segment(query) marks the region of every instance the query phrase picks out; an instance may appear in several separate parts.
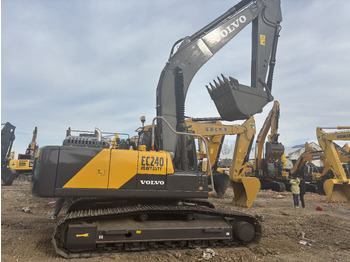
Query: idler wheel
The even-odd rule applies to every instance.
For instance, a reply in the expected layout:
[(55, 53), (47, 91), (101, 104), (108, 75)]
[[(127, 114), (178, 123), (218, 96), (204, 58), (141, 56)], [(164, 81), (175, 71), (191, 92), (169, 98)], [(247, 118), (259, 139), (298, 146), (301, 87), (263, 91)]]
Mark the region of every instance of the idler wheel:
[(239, 221), (234, 224), (233, 225), (234, 235), (240, 240), (244, 242), (249, 242), (253, 240), (255, 233), (255, 229), (253, 225), (247, 222), (243, 221)]

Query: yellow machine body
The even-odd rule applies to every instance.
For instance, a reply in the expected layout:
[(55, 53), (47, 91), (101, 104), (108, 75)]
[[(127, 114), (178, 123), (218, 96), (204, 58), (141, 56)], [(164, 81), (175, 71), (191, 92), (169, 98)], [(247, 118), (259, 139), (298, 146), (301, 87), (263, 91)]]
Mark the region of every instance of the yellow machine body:
[(12, 161), (11, 159), (7, 167), (17, 171), (22, 172), (31, 172), (31, 171), (33, 167), (33, 160), (26, 159), (22, 159), (18, 160), (19, 159), (13, 159)]
[(173, 174), (174, 172), (171, 159), (170, 154), (165, 152), (127, 150), (107, 149), (103, 149), (62, 187), (65, 188), (98, 188), (102, 189), (106, 188), (113, 189), (118, 189), (120, 188), (137, 174), (145, 174), (160, 175)]

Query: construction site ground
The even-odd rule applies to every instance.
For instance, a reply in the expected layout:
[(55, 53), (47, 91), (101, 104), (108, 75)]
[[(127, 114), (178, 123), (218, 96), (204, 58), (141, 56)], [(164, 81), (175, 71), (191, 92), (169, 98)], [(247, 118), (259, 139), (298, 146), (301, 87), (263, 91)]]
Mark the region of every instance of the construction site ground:
[[(306, 208), (293, 208), (291, 192), (280, 193), (269, 190), (261, 190), (252, 208), (235, 207), (232, 203), (233, 190), (229, 188), (224, 197), (220, 199), (214, 196), (209, 199), (218, 208), (229, 210), (236, 210), (256, 215), (262, 220), (263, 236), (260, 244), (252, 244), (246, 247), (212, 248), (216, 255), (205, 249), (164, 250), (148, 252), (129, 252), (85, 259), (72, 259), (68, 261), (140, 261), (144, 262), (151, 261), (207, 261), (202, 255), (206, 253), (208, 261), (306, 261), (310, 262), (333, 261), (350, 261), (350, 203), (336, 204), (327, 203), (326, 196), (308, 192), (305, 196)], [(55, 254), (51, 241), (53, 231), (57, 221), (48, 219), (54, 210), (53, 199), (35, 197), (31, 194), (30, 182), (15, 180), (12, 186), (2, 187), (1, 192), (1, 261), (5, 262), (24, 261), (28, 262), (37, 261), (67, 261)], [(60, 217), (64, 216), (67, 209), (65, 206), (61, 212)], [(320, 206), (322, 211), (315, 210)]]

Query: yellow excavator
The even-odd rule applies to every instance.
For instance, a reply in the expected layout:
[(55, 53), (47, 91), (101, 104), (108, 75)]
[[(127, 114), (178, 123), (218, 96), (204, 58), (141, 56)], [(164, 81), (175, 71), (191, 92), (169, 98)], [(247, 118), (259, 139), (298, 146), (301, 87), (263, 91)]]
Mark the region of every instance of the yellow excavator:
[[(313, 148), (308, 144), (310, 143), (305, 143), (305, 150), (299, 157), (295, 163), (290, 171), (290, 175), (293, 176), (299, 176), (297, 177), (303, 176), (306, 182), (307, 182), (306, 187), (306, 191), (313, 192), (317, 192), (322, 193), (323, 189), (320, 192), (317, 185), (319, 180), (323, 175), (323, 173), (315, 172), (307, 173), (307, 175), (304, 171), (305, 165), (312, 162), (317, 160), (321, 160), (325, 166), (327, 162), (327, 160), (325, 156), (323, 151), (318, 151)], [(323, 168), (324, 172), (326, 172), (326, 168)]]
[(16, 172), (18, 179), (31, 181), (31, 175), (33, 167), (34, 157), (35, 159), (36, 154), (38, 154), (38, 146), (36, 142), (37, 139), (38, 129), (36, 126), (33, 131), (33, 135), (31, 141), (28, 146), (26, 150), (25, 154), (18, 154), (17, 160), (16, 158), (15, 160), (14, 153), (13, 151), (11, 155), (11, 159), (9, 162), (8, 167)]
[[(191, 81), (199, 69), (246, 26), (252, 22), (251, 85), (242, 85), (236, 78), (222, 76), (218, 83), (209, 84), (208, 91), (223, 121), (246, 120), (255, 114), (260, 113), (265, 105), (274, 100), (271, 93), (278, 39), (282, 21), (280, 0), (242, 0), (216, 19), (192, 35), (181, 38), (171, 49), (170, 56), (161, 73), (156, 92), (156, 116), (153, 120), (151, 132), (146, 132), (139, 142), (137, 148), (123, 148), (118, 145), (116, 149), (111, 149), (109, 143), (103, 139), (101, 132), (97, 131), (94, 137), (66, 137), (62, 146), (48, 146), (41, 148), (33, 170), (32, 193), (41, 197), (75, 197), (84, 198), (73, 204), (64, 218), (60, 220), (55, 229), (53, 243), (57, 253), (67, 258), (86, 257), (102, 253), (169, 248), (224, 246), (259, 242), (261, 235), (261, 226), (256, 217), (236, 211), (216, 209), (210, 202), (205, 201), (213, 190), (208, 184), (208, 174), (201, 172), (198, 168), (194, 138), (200, 136), (187, 131), (185, 120), (185, 100)], [(234, 176), (233, 173), (242, 171), (232, 167), (231, 180), (243, 183), (244, 176)], [(246, 154), (235, 156), (241, 167)], [(236, 143), (236, 155), (243, 151), (240, 143)], [(207, 169), (211, 174), (211, 166)]]
[[(205, 119), (187, 119), (186, 122), (189, 131), (204, 137), (209, 145), (209, 157), (203, 149), (203, 140), (200, 138), (198, 142), (199, 148), (197, 155), (199, 160), (209, 158), (213, 172), (213, 180), (215, 190), (219, 196), (222, 196), (226, 191), (228, 179), (230, 180), (234, 193), (233, 202), (237, 205), (247, 207), (251, 207), (260, 189), (260, 182), (258, 178), (246, 176), (246, 169), (248, 165), (249, 154), (255, 133), (255, 122), (252, 116), (241, 125), (223, 125), (219, 120), (214, 123), (204, 122), (199, 122)], [(226, 135), (237, 135), (236, 141), (230, 169), (229, 168), (228, 174), (217, 172), (218, 166), (218, 162), (224, 137)]]
[[(267, 117), (257, 137), (255, 145), (255, 156), (253, 166), (253, 171), (256, 177), (260, 179), (263, 189), (271, 189), (280, 192), (285, 191), (285, 184), (283, 183), (288, 177), (288, 173), (283, 171), (283, 162), (281, 159), (284, 155), (284, 146), (278, 142), (278, 124), (280, 113), (280, 105), (278, 101), (274, 101), (274, 104)], [(270, 134), (266, 143), (265, 142), (269, 130), (270, 130)], [(263, 157), (264, 142), (265, 143), (265, 156)]]
[[(317, 137), (319, 144), (323, 150), (326, 156), (331, 170), (333, 174), (333, 178), (328, 179), (324, 182), (323, 186), (329, 202), (350, 202), (350, 180), (345, 171), (333, 142), (335, 140), (350, 140), (350, 126), (339, 126), (337, 127), (317, 127), (316, 132)], [(341, 130), (329, 133), (328, 133), (323, 130), (326, 129)]]
[[(295, 163), (290, 171), (290, 175), (304, 176), (305, 181), (307, 182), (306, 186), (306, 190), (312, 192), (316, 192), (320, 194), (325, 194), (323, 187), (324, 181), (328, 179), (333, 177), (333, 174), (331, 170), (330, 164), (324, 152), (322, 151), (318, 151), (313, 148), (307, 143), (305, 143), (305, 151), (299, 157)], [(310, 172), (305, 172), (304, 168), (307, 163), (311, 163), (317, 160), (323, 161), (323, 167), (321, 172), (313, 172), (313, 170)], [(345, 167), (345, 171), (348, 172), (347, 164), (349, 160), (350, 154), (345, 153), (341, 148), (335, 144), (336, 150), (341, 164)]]

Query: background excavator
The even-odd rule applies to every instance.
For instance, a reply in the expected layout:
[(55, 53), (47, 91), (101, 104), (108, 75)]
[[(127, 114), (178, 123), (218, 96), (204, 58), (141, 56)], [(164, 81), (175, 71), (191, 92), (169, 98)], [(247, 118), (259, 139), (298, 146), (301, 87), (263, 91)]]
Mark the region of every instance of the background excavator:
[[(319, 144), (323, 150), (326, 156), (331, 170), (333, 174), (332, 178), (326, 180), (323, 185), (327, 198), (328, 202), (350, 202), (350, 179), (347, 175), (338, 154), (333, 142), (334, 140), (349, 141), (350, 139), (350, 126), (339, 126), (337, 127), (317, 127), (316, 132), (317, 137)], [(341, 130), (334, 132), (328, 133), (323, 130), (326, 129)]]
[(36, 142), (37, 138), (38, 129), (35, 126), (33, 133), (32, 139), (27, 148), (25, 154), (18, 154), (18, 155), (17, 159), (14, 159), (14, 151), (11, 155), (11, 159), (9, 162), (8, 167), (15, 171), (16, 171), (16, 176), (20, 179), (26, 179), (30, 181), (33, 167), (34, 159), (36, 155), (38, 150), (38, 146)]
[[(200, 135), (206, 139), (209, 147), (209, 155), (207, 155), (203, 148), (203, 141), (200, 137), (198, 142), (199, 148), (197, 154), (199, 162), (209, 158), (213, 174), (213, 182), (215, 190), (219, 197), (223, 196), (227, 188), (229, 180), (233, 188), (234, 194), (233, 202), (240, 206), (251, 207), (251, 206), (259, 191), (260, 187), (260, 181), (254, 177), (249, 177), (245, 175), (245, 170), (248, 164), (249, 154), (255, 133), (255, 122), (252, 116), (241, 125), (223, 125), (219, 120), (214, 123), (200, 122), (204, 119), (187, 119), (186, 123), (188, 130)], [(225, 135), (237, 135), (234, 151), (230, 167), (227, 173), (218, 172), (218, 163), (223, 142)], [(202, 170), (206, 170), (206, 161), (204, 161)]]
[[(306, 191), (311, 192), (316, 192), (320, 194), (325, 194), (323, 187), (324, 181), (331, 178), (334, 176), (329, 162), (326, 155), (322, 150), (318, 151), (313, 148), (307, 143), (305, 143), (305, 151), (302, 153), (294, 164), (292, 169), (290, 171), (290, 176), (303, 176), (306, 182)], [(350, 158), (350, 154), (349, 154), (334, 143), (339, 159), (348, 177), (348, 168), (347, 166)], [(313, 161), (322, 161), (324, 167), (320, 168), (316, 168), (316, 173), (312, 165)]]
[[(253, 166), (253, 171), (255, 174), (255, 176), (259, 178), (263, 189), (271, 189), (280, 192), (285, 191), (285, 186), (284, 179), (288, 178), (288, 173), (283, 172), (283, 161), (280, 160), (284, 154), (284, 146), (278, 142), (278, 125), (280, 114), (280, 105), (278, 101), (274, 101), (274, 104), (265, 121), (257, 137), (255, 145), (255, 156)], [(266, 143), (265, 142), (269, 130), (270, 130), (270, 134)], [(264, 142), (265, 143), (265, 156), (263, 157)]]
[(13, 143), (15, 139), (15, 128), (17, 128), (8, 122), (6, 122), (3, 126), (1, 132), (1, 174), (2, 184), (7, 186), (12, 185), (13, 181), (16, 177), (16, 172), (8, 167), (9, 162), (11, 158), (11, 151)]
[[(261, 237), (261, 225), (255, 217), (242, 213), (215, 209), (211, 203), (204, 201), (212, 190), (208, 185), (208, 174), (198, 171), (194, 138), (200, 136), (187, 131), (184, 114), (186, 93), (193, 77), (202, 65), (247, 25), (252, 22), (252, 77), (251, 86), (241, 85), (236, 79), (223, 77), (219, 84), (211, 85), (209, 92), (223, 120), (247, 119), (256, 113), (261, 112), (266, 103), (273, 100), (271, 91), (277, 44), (282, 17), (279, 0), (243, 0), (231, 8), (225, 13), (191, 36), (183, 38), (176, 42), (166, 65), (161, 74), (157, 89), (157, 117), (152, 121), (151, 135), (140, 137), (137, 149), (111, 149), (98, 130), (94, 137), (66, 137), (62, 146), (47, 146), (41, 148), (33, 170), (32, 190), (34, 194), (43, 197), (79, 197), (83, 199), (72, 205), (64, 219), (60, 220), (55, 230), (53, 242), (56, 252), (65, 257), (86, 257), (97, 253), (130, 250), (145, 250), (163, 247), (198, 247), (230, 245), (236, 243), (245, 244), (259, 241)], [(179, 43), (179, 49), (174, 50)]]
[[(322, 193), (323, 189), (319, 192), (319, 188), (318, 183), (320, 179), (323, 175), (323, 173), (317, 172), (313, 172), (313, 170), (310, 172), (305, 172), (306, 166), (314, 161), (321, 160), (325, 166), (326, 166), (327, 160), (323, 151), (318, 151), (313, 148), (307, 143), (305, 143), (305, 150), (299, 157), (294, 164), (290, 172), (290, 176), (295, 176), (302, 177), (306, 182), (306, 191), (311, 192), (316, 192)], [(326, 168), (322, 169), (326, 172)], [(323, 183), (322, 186), (323, 187)]]

